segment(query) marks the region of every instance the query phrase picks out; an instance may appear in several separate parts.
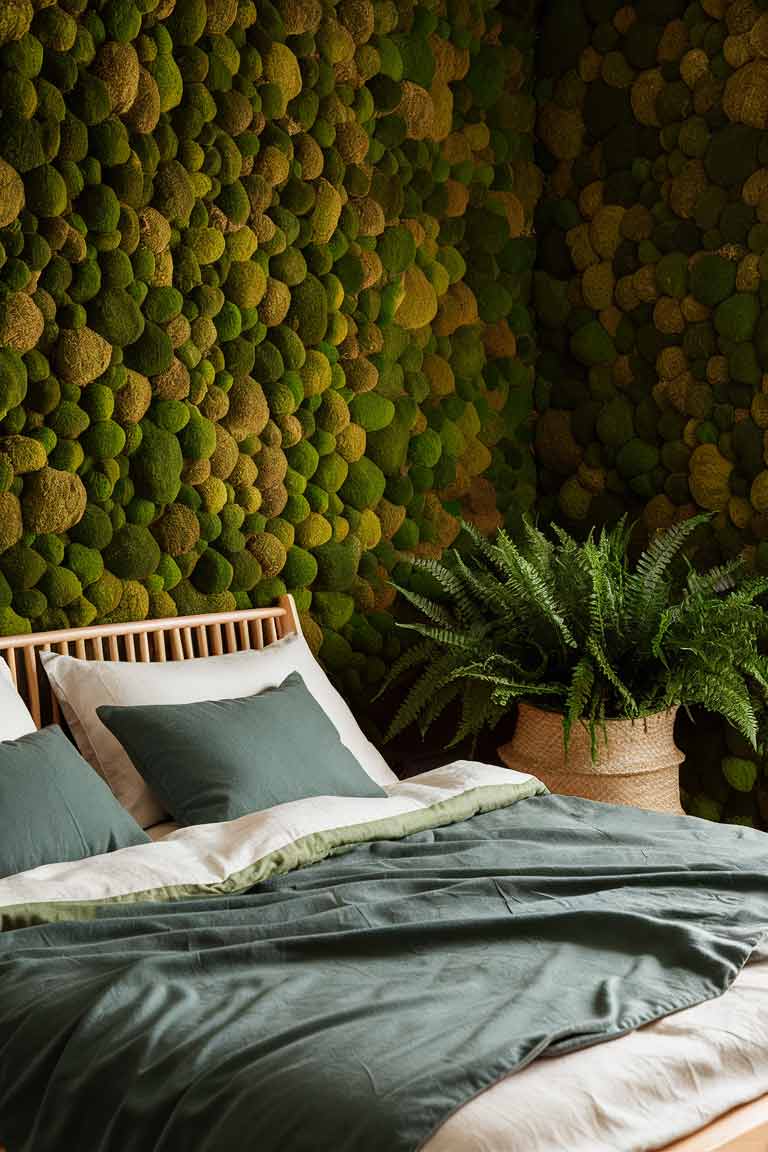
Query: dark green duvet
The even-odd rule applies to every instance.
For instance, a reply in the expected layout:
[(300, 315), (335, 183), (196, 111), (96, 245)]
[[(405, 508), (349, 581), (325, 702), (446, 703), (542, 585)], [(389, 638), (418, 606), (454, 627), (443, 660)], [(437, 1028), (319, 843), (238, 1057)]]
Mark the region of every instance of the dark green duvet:
[(591, 1045), (725, 991), (768, 926), (768, 838), (750, 830), (545, 796), (406, 839), (367, 844), (259, 886), (243, 896), (138, 905), (104, 905), (95, 921), (43, 924), (0, 934), (0, 1141), (12, 1152), (407, 1152), (419, 1148), (451, 1112), (494, 1081), (538, 1056)]

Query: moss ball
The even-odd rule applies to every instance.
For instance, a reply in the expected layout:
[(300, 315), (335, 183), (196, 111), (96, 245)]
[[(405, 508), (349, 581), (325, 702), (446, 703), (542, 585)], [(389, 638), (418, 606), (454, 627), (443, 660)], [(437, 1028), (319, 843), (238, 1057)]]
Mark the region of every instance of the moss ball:
[(155, 539), (145, 526), (126, 523), (114, 536), (104, 553), (104, 561), (109, 571), (126, 580), (144, 580), (155, 571), (160, 560), (160, 549)]

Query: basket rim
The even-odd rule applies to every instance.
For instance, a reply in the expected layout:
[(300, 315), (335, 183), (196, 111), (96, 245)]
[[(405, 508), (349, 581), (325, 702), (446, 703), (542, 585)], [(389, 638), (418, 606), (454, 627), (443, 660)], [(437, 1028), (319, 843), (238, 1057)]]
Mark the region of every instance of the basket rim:
[(608, 720), (598, 734), (596, 754), (593, 759), (592, 744), (586, 724), (581, 722), (571, 729), (567, 752), (565, 746), (562, 712), (547, 711), (524, 703), (519, 710), (517, 726), (511, 740), (497, 749), (499, 756), (508, 766), (537, 775), (543, 772), (551, 772), (597, 776), (638, 776), (679, 765), (684, 758), (674, 741), (674, 726), (677, 709), (662, 711), (643, 717)]

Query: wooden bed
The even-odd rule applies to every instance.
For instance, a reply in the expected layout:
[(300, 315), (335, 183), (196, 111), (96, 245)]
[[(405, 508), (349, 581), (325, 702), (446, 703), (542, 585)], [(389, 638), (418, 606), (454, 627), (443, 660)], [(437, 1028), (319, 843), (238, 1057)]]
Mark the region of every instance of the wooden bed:
[[(292, 596), (286, 595), (270, 608), (72, 629), (10, 637), (0, 637), (0, 654), (7, 662), (13, 679), (38, 726), (61, 720), (58, 705), (49, 690), (38, 660), (38, 652), (51, 650), (89, 660), (117, 660), (143, 663), (173, 661), (263, 648), (283, 637), (300, 631), (298, 614)], [(768, 1152), (768, 1094), (729, 1113), (690, 1136), (658, 1152)]]

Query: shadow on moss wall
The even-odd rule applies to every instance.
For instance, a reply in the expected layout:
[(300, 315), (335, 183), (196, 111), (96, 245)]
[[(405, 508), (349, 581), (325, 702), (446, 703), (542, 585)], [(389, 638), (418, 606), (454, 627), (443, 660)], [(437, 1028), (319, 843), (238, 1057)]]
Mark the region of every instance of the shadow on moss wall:
[[(534, 293), (542, 353), (538, 363), (536, 449), (540, 470), (540, 511), (577, 529), (612, 520), (629, 509), (651, 533), (705, 508), (714, 513), (712, 527), (697, 540), (698, 555), (708, 563), (745, 552), (760, 571), (768, 570), (768, 132), (768, 3), (749, 1), (638, 0), (632, 7), (608, 0), (556, 0), (547, 7), (538, 53), (538, 158), (546, 174), (546, 191), (537, 216), (539, 248)], [(682, 721), (679, 736), (689, 754), (683, 774), (689, 809), (698, 815), (747, 823), (768, 819), (768, 796), (760, 786), (764, 768), (731, 732), (703, 717), (695, 727)]]
[(342, 0), (335, 6), (315, 0), (33, 0), (5, 0), (0, 24), (0, 633), (257, 606), (288, 589), (295, 595), (309, 640), (352, 697), (369, 694), (401, 647), (393, 628), (391, 573), (408, 580), (410, 554), (437, 555), (456, 537), (460, 513), (490, 530), (500, 521), (497, 505), (521, 509), (534, 499), (533, 463), (525, 441), (532, 392), (533, 326), (527, 307), (535, 251), (530, 230), (542, 180), (533, 162), (530, 4), (478, 0)]

